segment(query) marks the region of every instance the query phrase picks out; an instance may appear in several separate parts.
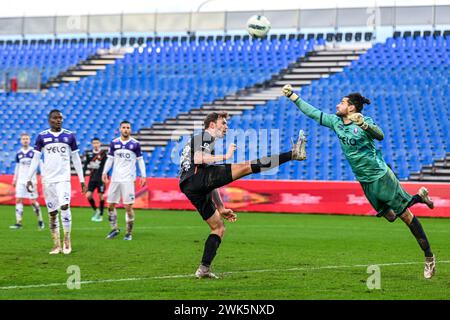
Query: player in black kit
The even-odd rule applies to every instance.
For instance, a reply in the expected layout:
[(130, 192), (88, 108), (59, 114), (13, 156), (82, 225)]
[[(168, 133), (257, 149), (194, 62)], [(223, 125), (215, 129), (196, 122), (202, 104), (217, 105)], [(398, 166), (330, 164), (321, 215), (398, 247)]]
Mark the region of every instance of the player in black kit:
[[(87, 169), (90, 173), (90, 177), (88, 187), (88, 192), (85, 194), (90, 204), (94, 211), (94, 215), (92, 216), (91, 221), (97, 222), (101, 222), (103, 220), (104, 204), (104, 199), (103, 195), (105, 190), (105, 186), (102, 180), (102, 174), (103, 170), (107, 157), (107, 153), (105, 150), (101, 150), (101, 143), (98, 137), (91, 140), (93, 149), (86, 152), (85, 157), (84, 171), (87, 176)], [(97, 188), (99, 199), (99, 208), (97, 208), (93, 195), (93, 194)]]
[(227, 113), (212, 112), (205, 117), (204, 124), (204, 131), (198, 134), (193, 135), (183, 149), (180, 161), (180, 189), (196, 208), (210, 228), (211, 232), (205, 243), (202, 261), (195, 274), (196, 278), (218, 278), (211, 271), (210, 266), (223, 237), (225, 229), (223, 218), (231, 222), (236, 221), (236, 214), (230, 209), (225, 208), (217, 189), (250, 174), (269, 170), (294, 159), (301, 161), (306, 159), (305, 143), (306, 139), (301, 129), (296, 145), (294, 143), (291, 151), (265, 157), (255, 160), (234, 164), (213, 164), (233, 158), (237, 145), (231, 144), (226, 155), (215, 155), (214, 150), (215, 140), (223, 138), (227, 131)]

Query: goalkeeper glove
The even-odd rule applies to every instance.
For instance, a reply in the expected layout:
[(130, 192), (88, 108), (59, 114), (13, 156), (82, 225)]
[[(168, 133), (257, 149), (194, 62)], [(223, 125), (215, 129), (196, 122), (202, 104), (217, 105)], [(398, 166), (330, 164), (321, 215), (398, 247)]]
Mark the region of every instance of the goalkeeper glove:
[(368, 124), (364, 121), (364, 118), (362, 114), (360, 113), (353, 113), (347, 118), (360, 127), (364, 130), (365, 130), (368, 128)]
[(282, 93), (287, 97), (294, 102), (300, 97), (295, 93), (295, 91), (294, 93), (290, 84), (286, 84), (282, 89)]

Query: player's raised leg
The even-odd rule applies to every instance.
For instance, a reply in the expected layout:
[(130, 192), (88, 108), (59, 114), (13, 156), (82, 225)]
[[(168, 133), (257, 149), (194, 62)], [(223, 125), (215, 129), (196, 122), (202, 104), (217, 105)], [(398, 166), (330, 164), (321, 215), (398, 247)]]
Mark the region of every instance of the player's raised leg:
[(431, 250), (430, 245), (424, 230), (418, 218), (413, 215), (409, 209), (406, 209), (404, 213), (400, 217), (404, 223), (408, 226), (424, 253), (425, 257), (424, 277), (428, 279), (432, 277), (435, 273), (435, 259), (434, 255)]

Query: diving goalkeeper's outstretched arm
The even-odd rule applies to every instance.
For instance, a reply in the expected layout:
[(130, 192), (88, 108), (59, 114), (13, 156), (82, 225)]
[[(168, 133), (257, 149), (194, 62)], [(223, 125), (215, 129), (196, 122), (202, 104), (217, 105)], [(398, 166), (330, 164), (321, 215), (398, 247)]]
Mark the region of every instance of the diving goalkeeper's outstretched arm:
[(291, 85), (288, 84), (283, 87), (282, 91), (285, 96), (295, 103), (298, 108), (306, 115), (316, 121), (321, 125), (332, 128), (333, 121), (336, 115), (325, 113), (309, 104), (301, 99), (292, 89)]

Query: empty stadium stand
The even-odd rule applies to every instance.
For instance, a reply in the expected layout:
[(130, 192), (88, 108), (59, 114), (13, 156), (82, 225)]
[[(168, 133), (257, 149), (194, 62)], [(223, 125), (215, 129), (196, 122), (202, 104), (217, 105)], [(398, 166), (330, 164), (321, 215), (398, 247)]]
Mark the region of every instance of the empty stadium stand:
[[(247, 36), (228, 36), (125, 37), (40, 41), (0, 41), (0, 68), (35, 67), (41, 70), (46, 90), (41, 93), (0, 93), (0, 118), (4, 121), (0, 135), (1, 142), (0, 173), (13, 173), (14, 152), (18, 147), (18, 136), (25, 131), (35, 135), (47, 126), (47, 112), (53, 108), (60, 108), (65, 116), (65, 127), (76, 132), (82, 151), (89, 147), (91, 137), (97, 136), (106, 143), (118, 134), (118, 125), (122, 119), (131, 119), (138, 138), (143, 142), (149, 176), (172, 177), (177, 176), (178, 164), (171, 160), (186, 138), (172, 132), (175, 128), (190, 133), (194, 122), (202, 119), (204, 114), (212, 110), (226, 110), (233, 115), (229, 123), (230, 128), (255, 129), (279, 128), (279, 139), (268, 143), (269, 150), (279, 142), (281, 150), (290, 148), (290, 139), (300, 129), (306, 130), (308, 137), (308, 161), (282, 166), (276, 175), (256, 175), (249, 178), (273, 179), (354, 180), (353, 176), (333, 133), (305, 117), (288, 100), (279, 97), (281, 87), (288, 82), (300, 89), (301, 97), (326, 112), (334, 113), (335, 106), (344, 95), (358, 90), (373, 101), (364, 111), (384, 129), (387, 138), (380, 144), (387, 162), (401, 179), (425, 179), (428, 173), (440, 174), (449, 168), (439, 166), (450, 149), (448, 114), (450, 103), (446, 93), (449, 89), (450, 35), (444, 33), (395, 35), (384, 43), (378, 43), (368, 50), (342, 49), (336, 50), (324, 45), (328, 42), (356, 43), (372, 40), (372, 33), (323, 34), (273, 35), (262, 41), (253, 41)], [(135, 50), (94, 71), (84, 68), (113, 48), (131, 47)], [(68, 76), (78, 78), (76, 82), (66, 82)], [(443, 115), (447, 115), (447, 121), (441, 121)], [(253, 155), (246, 151), (245, 156), (249, 158)]]

